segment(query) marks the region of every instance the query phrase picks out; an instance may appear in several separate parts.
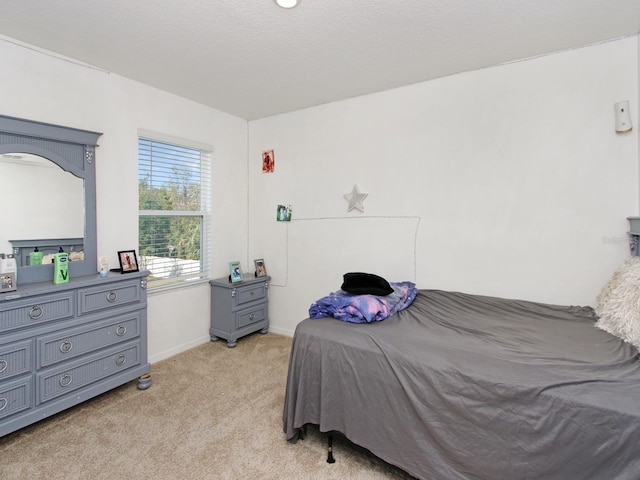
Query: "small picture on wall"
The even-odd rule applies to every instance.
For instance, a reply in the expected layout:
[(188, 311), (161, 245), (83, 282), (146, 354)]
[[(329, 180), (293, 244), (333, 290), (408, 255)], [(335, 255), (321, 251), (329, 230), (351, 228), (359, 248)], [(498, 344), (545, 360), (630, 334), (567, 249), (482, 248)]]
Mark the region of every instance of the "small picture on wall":
[(291, 206), (279, 205), (277, 207), (277, 217), (276, 215), (277, 221), (279, 221), (290, 222), (292, 217), (292, 211)]
[(140, 271), (139, 270), (136, 253), (134, 249), (129, 251), (118, 251), (118, 257), (120, 265), (121, 273), (128, 273)]
[(275, 159), (274, 150), (267, 150), (262, 152), (262, 173), (273, 173), (275, 166)]
[(229, 270), (230, 276), (229, 276), (231, 283), (241, 282), (243, 279), (241, 265), (239, 261), (229, 262)]
[(265, 264), (263, 259), (256, 259), (255, 261), (254, 259), (255, 269), (255, 273), (257, 277), (262, 277), (267, 276), (267, 273)]

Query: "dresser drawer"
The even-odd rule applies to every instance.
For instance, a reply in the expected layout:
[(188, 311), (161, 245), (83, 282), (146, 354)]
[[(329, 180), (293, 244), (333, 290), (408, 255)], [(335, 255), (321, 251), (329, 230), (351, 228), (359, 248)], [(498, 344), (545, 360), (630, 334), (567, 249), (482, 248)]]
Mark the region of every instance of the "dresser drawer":
[(30, 376), (18, 380), (0, 385), (0, 419), (4, 418), (21, 411), (31, 408), (31, 393), (32, 377)]
[(0, 381), (18, 375), (29, 373), (31, 370), (32, 357), (31, 352), (31, 340), (0, 346)]
[(265, 283), (261, 282), (253, 285), (249, 285), (237, 288), (235, 295), (235, 301), (236, 306), (259, 300), (262, 300), (266, 298), (266, 292)]
[(36, 297), (20, 300), (13, 301), (6, 304), (0, 304), (0, 332), (10, 331), (11, 330), (36, 324), (73, 317), (74, 313), (74, 291), (69, 291), (54, 295), (48, 295), (40, 300)]
[(95, 351), (128, 340), (134, 339), (140, 335), (141, 311), (136, 311), (124, 315), (120, 315), (117, 319), (111, 318), (103, 321), (90, 324), (41, 337), (37, 339), (38, 368), (43, 368), (68, 359), (74, 358), (80, 355)]
[(71, 392), (119, 372), (140, 364), (140, 342), (120, 346), (71, 364), (58, 367), (37, 374), (37, 403), (41, 404)]
[(266, 316), (266, 305), (263, 304), (252, 309), (243, 310), (236, 313), (236, 329), (240, 329), (246, 326), (265, 320)]
[(86, 314), (105, 309), (112, 308), (141, 301), (142, 296), (141, 293), (142, 287), (139, 279), (133, 281), (117, 283), (92, 288), (80, 289), (78, 293), (78, 310), (80, 315)]

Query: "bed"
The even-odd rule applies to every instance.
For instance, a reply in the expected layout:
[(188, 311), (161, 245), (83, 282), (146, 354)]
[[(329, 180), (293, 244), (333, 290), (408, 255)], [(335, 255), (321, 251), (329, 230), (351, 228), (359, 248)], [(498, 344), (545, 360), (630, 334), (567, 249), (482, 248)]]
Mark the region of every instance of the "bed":
[(359, 325), (329, 317), (303, 320), (295, 330), (290, 358), (282, 425), (287, 441), (296, 442), (308, 424), (317, 425), (321, 432), (338, 432), (382, 459), (420, 479), (468, 479), (502, 480), (527, 479), (611, 479), (640, 480), (640, 363), (636, 347), (594, 326), (597, 317), (591, 307), (562, 306), (437, 290), (418, 290), (411, 306), (383, 320)]

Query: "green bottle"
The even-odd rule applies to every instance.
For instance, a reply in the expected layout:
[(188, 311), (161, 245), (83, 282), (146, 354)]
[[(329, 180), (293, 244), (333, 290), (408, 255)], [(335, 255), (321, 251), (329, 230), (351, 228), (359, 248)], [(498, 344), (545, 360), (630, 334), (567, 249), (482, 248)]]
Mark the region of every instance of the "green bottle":
[(43, 254), (43, 253), (39, 251), (38, 247), (35, 247), (33, 253), (32, 251), (29, 255), (30, 263), (31, 266), (40, 265), (42, 264)]
[(54, 277), (53, 281), (55, 285), (69, 282), (68, 261), (68, 253), (64, 252), (59, 252), (54, 255)]

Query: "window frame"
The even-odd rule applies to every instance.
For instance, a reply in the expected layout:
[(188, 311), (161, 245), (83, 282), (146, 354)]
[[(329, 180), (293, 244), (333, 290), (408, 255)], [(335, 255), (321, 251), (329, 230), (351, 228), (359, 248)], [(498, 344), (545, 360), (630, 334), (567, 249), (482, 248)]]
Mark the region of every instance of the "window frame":
[(138, 203), (138, 244), (139, 262), (142, 269), (150, 270), (146, 263), (140, 247), (140, 221), (142, 217), (194, 217), (201, 218), (200, 227), (200, 270), (196, 273), (160, 278), (154, 277), (152, 272), (148, 279), (148, 289), (156, 291), (175, 288), (180, 288), (198, 283), (208, 282), (211, 277), (212, 260), (211, 255), (211, 240), (212, 236), (211, 227), (212, 184), (211, 173), (214, 151), (211, 145), (146, 130), (139, 129), (137, 137), (138, 163), (138, 192), (140, 196), (140, 141), (143, 140), (176, 147), (200, 151), (200, 210), (141, 210)]

